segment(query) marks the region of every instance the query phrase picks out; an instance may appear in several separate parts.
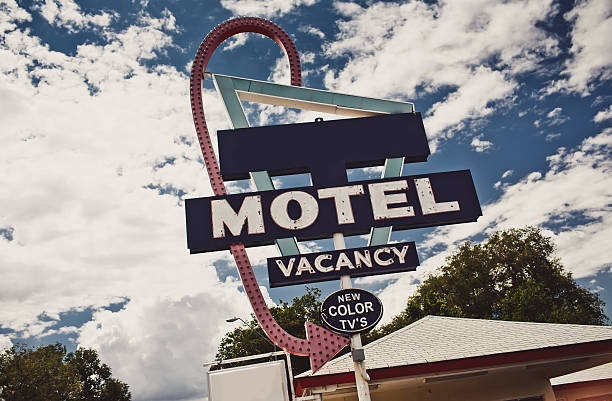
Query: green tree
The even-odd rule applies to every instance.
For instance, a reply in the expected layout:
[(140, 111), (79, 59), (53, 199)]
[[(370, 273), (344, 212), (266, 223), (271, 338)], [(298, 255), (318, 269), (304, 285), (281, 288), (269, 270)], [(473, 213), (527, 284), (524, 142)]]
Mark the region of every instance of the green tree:
[(132, 400), (128, 385), (111, 377), (111, 369), (105, 364), (101, 363), (95, 350), (79, 348), (75, 353), (67, 353), (65, 347), (60, 344), (41, 346), (35, 349), (20, 345), (14, 346), (0, 355), (0, 401), (127, 401)]
[[(307, 287), (304, 296), (294, 298), (291, 303), (280, 301), (278, 306), (270, 308), (271, 314), (283, 329), (296, 337), (305, 338), (305, 322), (309, 321), (320, 325), (319, 313), (321, 302), (321, 290)], [(216, 356), (216, 360), (222, 360), (270, 352), (276, 350), (261, 329), (254, 315), (252, 315), (246, 326), (236, 328), (225, 335), (222, 340)], [(310, 369), (308, 358), (292, 356), (291, 361), (294, 375)]]
[(483, 244), (475, 244), (469, 241), (460, 246), (459, 250), (447, 259), (437, 275), (431, 275), (421, 284), (414, 295), (409, 298), (405, 310), (388, 324), (370, 333), (366, 338), (368, 342), (401, 328), (427, 315), (522, 321), (603, 325), (608, 320), (604, 312), (604, 304), (599, 295), (579, 286), (554, 255), (555, 247), (551, 239), (542, 234), (540, 229), (531, 227), (494, 232)]
[(100, 401), (110, 401), (127, 400), (131, 399), (128, 385), (117, 380), (111, 377), (111, 370), (109, 366), (101, 362), (96, 351), (92, 349), (79, 348), (73, 353), (69, 353), (65, 359), (67, 364), (73, 366), (77, 373), (81, 386), (81, 391), (77, 400), (80, 401), (89, 401), (93, 400)]
[(76, 400), (80, 390), (80, 383), (73, 367), (65, 364), (63, 359), (66, 354), (66, 348), (58, 344), (41, 347), (35, 350), (19, 345), (4, 352), (0, 357), (0, 401), (36, 401), (41, 400), (55, 401)]

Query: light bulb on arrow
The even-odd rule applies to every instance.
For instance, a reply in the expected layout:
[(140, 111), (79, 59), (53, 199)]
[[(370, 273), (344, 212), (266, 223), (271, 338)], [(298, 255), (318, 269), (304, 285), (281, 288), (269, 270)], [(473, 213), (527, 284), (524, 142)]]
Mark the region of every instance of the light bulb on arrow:
[[(226, 190), (212, 144), (205, 119), (202, 98), (202, 81), (206, 67), (215, 49), (224, 41), (230, 37), (240, 33), (259, 33), (272, 39), (281, 47), (289, 59), (291, 82), (293, 86), (301, 86), (301, 68), (297, 50), (287, 33), (274, 23), (260, 18), (245, 17), (228, 20), (214, 28), (205, 38), (199, 48), (192, 65), (190, 80), (190, 89), (191, 107), (196, 131), (213, 191), (215, 195), (226, 195)], [(314, 373), (349, 343), (348, 339), (316, 325), (306, 321), (306, 340), (291, 335), (281, 328), (272, 316), (261, 292), (243, 244), (232, 244), (230, 250), (236, 263), (244, 288), (260, 325), (270, 340), (280, 348), (294, 355), (309, 356), (311, 368)]]

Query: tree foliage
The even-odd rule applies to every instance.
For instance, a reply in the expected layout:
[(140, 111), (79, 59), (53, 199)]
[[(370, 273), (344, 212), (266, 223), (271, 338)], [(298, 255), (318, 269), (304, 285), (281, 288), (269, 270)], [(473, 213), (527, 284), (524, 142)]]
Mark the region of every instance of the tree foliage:
[(60, 344), (41, 346), (35, 349), (20, 345), (14, 346), (0, 355), (0, 401), (127, 401), (132, 400), (128, 385), (111, 377), (111, 369), (99, 360), (97, 352), (91, 349), (80, 348), (73, 353), (67, 353), (65, 347)]
[[(320, 325), (319, 311), (321, 304), (321, 290), (307, 287), (304, 296), (294, 298), (291, 303), (286, 302), (281, 300), (278, 305), (270, 308), (270, 312), (280, 326), (293, 336), (306, 338), (304, 322), (308, 321)], [(216, 356), (216, 360), (222, 360), (270, 352), (276, 349), (260, 327), (254, 315), (252, 315), (246, 326), (238, 327), (228, 333), (223, 337)], [(300, 373), (309, 369), (308, 358), (291, 356), (291, 361), (294, 374)]]
[[(537, 228), (527, 227), (496, 232), (481, 244), (466, 242), (440, 268), (438, 274), (429, 276), (419, 287), (414, 295), (408, 298), (406, 308), (389, 323), (365, 335), (362, 342), (368, 343), (429, 315), (505, 320), (602, 325), (608, 322), (603, 310), (604, 304), (599, 295), (579, 286), (554, 255), (554, 243)], [(281, 326), (294, 335), (305, 339), (304, 324), (306, 320), (319, 324), (320, 290), (309, 287), (305, 295), (293, 299), (292, 303), (281, 302), (277, 307), (271, 308), (272, 314)], [(222, 341), (217, 354), (218, 360), (270, 352), (274, 350), (253, 316), (246, 327), (239, 327), (226, 334)], [(294, 374), (309, 369), (308, 359), (293, 357)]]
[(475, 244), (469, 241), (460, 246), (459, 250), (447, 259), (437, 275), (429, 276), (419, 287), (414, 295), (409, 298), (405, 310), (389, 323), (369, 334), (368, 341), (381, 337), (428, 315), (539, 322), (602, 325), (608, 321), (603, 309), (604, 303), (598, 295), (578, 285), (569, 272), (565, 271), (558, 258), (554, 257), (555, 246), (551, 239), (542, 234), (540, 229), (531, 227), (494, 232), (483, 244)]

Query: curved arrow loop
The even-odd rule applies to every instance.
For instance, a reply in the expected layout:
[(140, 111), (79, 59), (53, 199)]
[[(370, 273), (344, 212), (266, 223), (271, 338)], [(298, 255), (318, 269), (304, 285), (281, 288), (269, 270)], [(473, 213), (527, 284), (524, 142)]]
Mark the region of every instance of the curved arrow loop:
[[(228, 20), (214, 28), (205, 38), (199, 48), (193, 61), (190, 78), (190, 93), (192, 114), (198, 138), (213, 191), (215, 195), (225, 195), (226, 191), (205, 119), (202, 98), (202, 81), (207, 64), (214, 51), (223, 41), (236, 34), (249, 32), (262, 34), (274, 40), (283, 49), (289, 60), (290, 68), (291, 86), (301, 86), (301, 67), (297, 50), (288, 34), (274, 23), (260, 18), (247, 17)], [(316, 325), (306, 321), (306, 340), (292, 336), (279, 326), (271, 314), (261, 292), (243, 244), (234, 244), (229, 248), (235, 260), (245, 290), (260, 325), (268, 337), (280, 348), (294, 355), (309, 356), (312, 372), (316, 371), (348, 344), (348, 339)]]

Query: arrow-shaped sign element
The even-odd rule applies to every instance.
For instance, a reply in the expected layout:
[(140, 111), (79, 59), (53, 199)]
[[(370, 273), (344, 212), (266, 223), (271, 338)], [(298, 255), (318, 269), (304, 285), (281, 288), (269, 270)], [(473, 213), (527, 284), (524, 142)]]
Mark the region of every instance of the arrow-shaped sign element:
[[(296, 47), (286, 32), (272, 22), (259, 18), (246, 17), (228, 20), (214, 28), (205, 38), (199, 48), (193, 61), (190, 79), (190, 93), (192, 113), (199, 142), (213, 191), (215, 195), (225, 195), (226, 191), (205, 119), (202, 98), (202, 81), (206, 67), (214, 51), (223, 41), (236, 34), (249, 32), (262, 34), (274, 40), (283, 50), (288, 57), (290, 66), (291, 86), (301, 86), (301, 67)], [(307, 340), (294, 337), (281, 328), (272, 316), (261, 292), (243, 244), (235, 244), (229, 247), (238, 268), (243, 285), (259, 323), (266, 335), (280, 348), (294, 355), (309, 356), (312, 372), (316, 371), (348, 344), (348, 339), (306, 321)]]
[(235, 259), (244, 289), (247, 294), (259, 323), (263, 330), (273, 343), (291, 354), (301, 356), (309, 356), (311, 368), (314, 373), (349, 343), (348, 339), (316, 325), (310, 322), (306, 322), (306, 340), (292, 336), (279, 326), (269, 311), (255, 277), (243, 244), (231, 245), (230, 250)]

